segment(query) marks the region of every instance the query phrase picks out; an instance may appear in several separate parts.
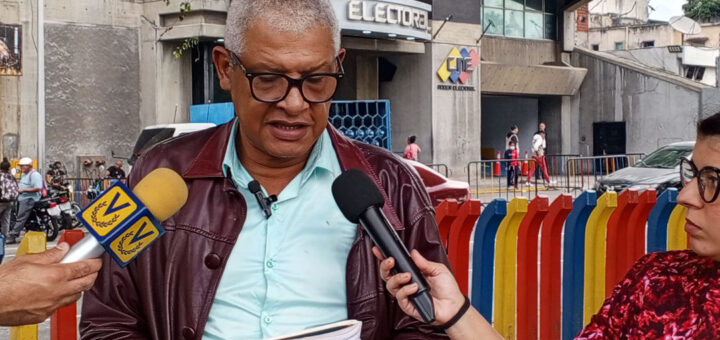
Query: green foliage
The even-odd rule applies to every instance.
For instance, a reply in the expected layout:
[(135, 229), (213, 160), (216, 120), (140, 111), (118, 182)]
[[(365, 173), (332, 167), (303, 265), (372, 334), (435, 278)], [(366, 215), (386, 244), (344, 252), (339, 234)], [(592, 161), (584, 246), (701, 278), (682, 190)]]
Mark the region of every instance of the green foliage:
[[(200, 40), (196, 37), (192, 38), (186, 38), (178, 45), (175, 48), (172, 52), (175, 58), (180, 58), (184, 53), (186, 51), (198, 45)], [(180, 13), (178, 19), (180, 21), (184, 20), (185, 15), (189, 13), (192, 9), (191, 6), (190, 1), (182, 1), (179, 5)], [(168, 7), (172, 0), (163, 0)]]
[(173, 51), (173, 56), (174, 54), (175, 58), (180, 58), (183, 54), (186, 51), (199, 44), (199, 39), (195, 38), (186, 38), (181, 44), (177, 45)]
[(682, 7), (684, 12), (687, 17), (697, 20), (704, 21), (710, 20), (714, 18), (720, 17), (720, 0), (690, 0)]

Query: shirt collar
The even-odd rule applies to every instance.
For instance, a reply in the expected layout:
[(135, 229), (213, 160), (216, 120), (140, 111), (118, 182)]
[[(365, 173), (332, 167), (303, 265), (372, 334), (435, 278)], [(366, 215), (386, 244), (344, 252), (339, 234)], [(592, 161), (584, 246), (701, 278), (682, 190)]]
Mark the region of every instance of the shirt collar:
[[(338, 162), (337, 157), (327, 130), (324, 130), (316, 142), (308, 158), (306, 165), (300, 173), (301, 179), (301, 185), (305, 183), (314, 174), (316, 170), (321, 170), (329, 172), (334, 177), (339, 176), (342, 171)], [(238, 121), (236, 117), (233, 122), (224, 158), (222, 164), (222, 170), (224, 175), (231, 178), (236, 185), (241, 188), (248, 189), (248, 183), (254, 180), (239, 159), (236, 146), (236, 139), (238, 128)]]

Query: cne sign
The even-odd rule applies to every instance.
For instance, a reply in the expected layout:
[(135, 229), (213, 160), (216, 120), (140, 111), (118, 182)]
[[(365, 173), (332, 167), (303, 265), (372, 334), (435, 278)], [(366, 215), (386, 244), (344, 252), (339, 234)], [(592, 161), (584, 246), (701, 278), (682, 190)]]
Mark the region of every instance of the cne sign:
[(438, 77), (445, 83), (449, 82), (452, 84), (442, 84), (438, 85), (438, 89), (442, 90), (465, 91), (476, 91), (475, 86), (467, 85), (472, 74), (479, 64), (480, 58), (475, 49), (461, 48), (453, 47), (449, 54), (443, 61), (437, 71)]
[(429, 29), (429, 13), (423, 10), (397, 4), (388, 3), (377, 1), (371, 1), (351, 0), (348, 4), (348, 12), (347, 16), (349, 20), (380, 23), (385, 23), (393, 25), (398, 25), (426, 31)]

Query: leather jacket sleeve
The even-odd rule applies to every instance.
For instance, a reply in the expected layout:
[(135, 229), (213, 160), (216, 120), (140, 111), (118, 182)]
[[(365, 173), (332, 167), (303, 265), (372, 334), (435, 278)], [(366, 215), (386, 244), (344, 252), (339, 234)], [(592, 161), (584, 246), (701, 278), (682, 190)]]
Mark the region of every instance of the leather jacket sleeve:
[[(105, 253), (103, 257), (103, 267), (99, 273), (93, 288), (83, 295), (82, 316), (79, 326), (80, 339), (146, 339), (151, 338), (150, 333), (140, 312), (142, 303), (138, 299), (137, 288), (131, 274), (132, 262), (125, 268), (121, 268), (109, 254)], [(136, 169), (128, 180), (128, 186), (132, 188), (137, 183), (138, 173)]]
[(121, 267), (106, 253), (103, 257), (104, 268), (99, 274), (93, 289), (83, 295), (82, 318), (79, 327), (81, 339), (146, 339), (150, 338), (143, 319), (138, 313), (140, 303), (137, 299), (138, 294), (127, 294), (136, 290), (128, 271)]
[[(436, 221), (434, 208), (431, 201), (419, 176), (413, 168), (402, 162), (397, 162), (389, 156), (369, 156), (370, 164), (376, 164), (375, 168), (397, 216), (403, 225), (400, 230), (396, 230), (408, 250), (416, 249), (425, 257), (431, 261), (443, 263), (450, 269), (449, 261), (441, 241)], [(376, 273), (384, 295), (388, 301), (389, 317), (391, 321), (391, 339), (447, 339), (446, 335), (433, 326), (425, 324), (405, 314), (386, 290), (385, 284), (379, 277), (379, 265), (377, 265)], [(371, 241), (368, 247), (372, 247)], [(373, 254), (367, 254), (372, 258)]]

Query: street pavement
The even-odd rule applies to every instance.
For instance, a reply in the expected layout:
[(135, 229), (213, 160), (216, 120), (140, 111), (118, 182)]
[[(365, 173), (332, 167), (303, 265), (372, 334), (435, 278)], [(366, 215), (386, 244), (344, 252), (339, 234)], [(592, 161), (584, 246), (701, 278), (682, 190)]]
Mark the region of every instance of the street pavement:
[[(39, 335), (38, 339), (45, 340), (50, 339), (50, 320), (48, 319), (39, 324), (38, 331)], [(1, 262), (5, 263), (11, 260), (15, 257), (17, 252), (18, 244), (14, 244), (12, 245), (7, 245), (5, 249), (5, 256)], [(0, 339), (10, 339), (10, 327), (0, 327)], [(53, 241), (46, 244), (48, 249), (56, 246), (57, 242)], [(79, 320), (80, 308), (81, 304), (79, 301), (78, 306), (78, 322)]]

